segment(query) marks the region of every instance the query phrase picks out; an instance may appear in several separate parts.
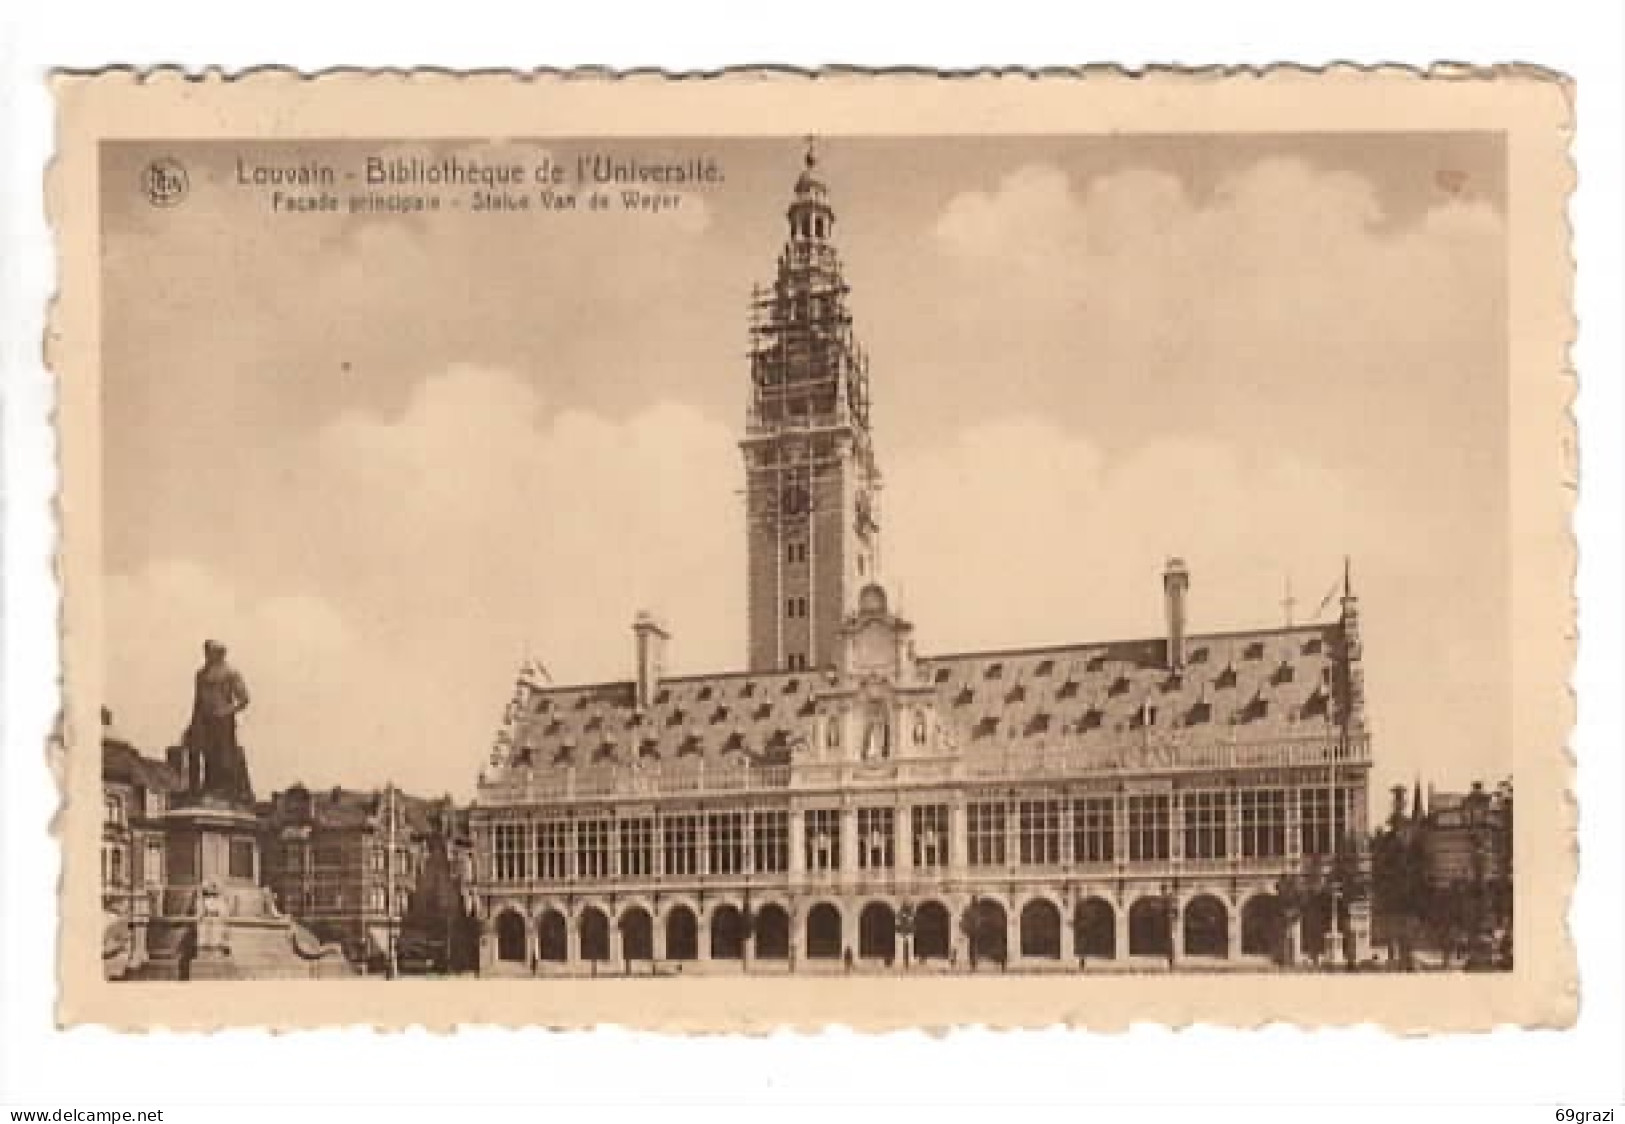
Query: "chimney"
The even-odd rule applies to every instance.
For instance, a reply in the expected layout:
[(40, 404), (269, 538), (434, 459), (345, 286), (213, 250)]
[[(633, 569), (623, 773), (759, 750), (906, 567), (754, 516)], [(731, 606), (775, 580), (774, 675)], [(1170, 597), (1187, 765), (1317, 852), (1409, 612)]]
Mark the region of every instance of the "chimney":
[(664, 672), (665, 648), (669, 635), (649, 611), (639, 611), (635, 616), (633, 627), (636, 643), (636, 705), (639, 710), (647, 709), (652, 703)]
[(1163, 577), (1167, 626), (1167, 664), (1170, 670), (1179, 670), (1184, 667), (1186, 655), (1186, 595), (1190, 582), (1189, 573), (1182, 559), (1175, 557), (1168, 560)]

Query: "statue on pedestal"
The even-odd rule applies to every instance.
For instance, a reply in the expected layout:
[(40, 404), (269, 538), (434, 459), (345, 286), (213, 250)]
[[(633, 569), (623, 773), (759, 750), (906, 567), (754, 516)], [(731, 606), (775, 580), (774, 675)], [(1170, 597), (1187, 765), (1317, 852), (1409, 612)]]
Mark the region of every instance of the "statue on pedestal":
[(211, 639), (204, 644), (204, 662), (195, 675), (193, 712), (183, 740), (186, 751), (188, 795), (200, 797), (215, 797), (233, 806), (252, 807), (253, 795), (244, 752), (237, 741), (236, 718), (249, 704), (249, 694), (241, 674), (227, 662), (225, 645)]

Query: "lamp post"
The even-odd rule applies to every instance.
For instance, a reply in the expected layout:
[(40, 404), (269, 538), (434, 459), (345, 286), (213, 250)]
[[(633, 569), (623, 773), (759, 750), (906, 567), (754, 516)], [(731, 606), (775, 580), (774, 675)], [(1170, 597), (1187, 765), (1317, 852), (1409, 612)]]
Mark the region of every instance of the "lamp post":
[(1178, 890), (1177, 883), (1165, 883), (1161, 886), (1160, 893), (1164, 924), (1164, 935), (1166, 942), (1166, 956), (1170, 970), (1176, 965), (1177, 951), (1174, 930), (1174, 924), (1178, 910)]

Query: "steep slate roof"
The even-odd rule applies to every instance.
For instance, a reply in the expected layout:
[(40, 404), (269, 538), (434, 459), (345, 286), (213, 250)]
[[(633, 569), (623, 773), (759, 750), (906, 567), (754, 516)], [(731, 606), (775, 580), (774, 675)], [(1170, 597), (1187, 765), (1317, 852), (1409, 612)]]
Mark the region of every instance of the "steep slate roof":
[[(382, 791), (335, 788), (323, 790), (308, 790), (310, 813), (309, 820), (293, 817), (287, 797), (292, 788), (274, 796), (268, 818), (274, 827), (303, 826), (308, 822), (309, 826), (330, 829), (353, 829), (367, 827), (382, 811), (384, 800)], [(436, 814), (444, 802), (397, 793), (408, 830), (429, 835), (435, 830)]]
[(181, 791), (184, 787), (184, 779), (174, 772), (166, 763), (142, 756), (130, 743), (117, 738), (104, 738), (102, 744), (103, 761), (102, 772), (103, 781), (128, 784), (154, 791), (167, 792)]
[[(1341, 630), (1334, 622), (1188, 638), (1186, 667), (1176, 675), (1166, 667), (1166, 643), (1162, 638), (1031, 649), (954, 654), (921, 659), (922, 671), (935, 690), (939, 718), (950, 725), (964, 754), (1021, 747), (1066, 738), (1075, 744), (1104, 747), (1141, 738), (1148, 720), (1157, 729), (1184, 727), (1253, 741), (1328, 731), (1337, 713), (1332, 700)], [(649, 708), (639, 715), (632, 682), (541, 688), (514, 726), (512, 768), (541, 778), (575, 765), (578, 778), (636, 765), (658, 766), (665, 776), (688, 769), (716, 770), (787, 761), (794, 740), (813, 737), (815, 693), (830, 682), (832, 672), (803, 671), (701, 675), (662, 680)]]

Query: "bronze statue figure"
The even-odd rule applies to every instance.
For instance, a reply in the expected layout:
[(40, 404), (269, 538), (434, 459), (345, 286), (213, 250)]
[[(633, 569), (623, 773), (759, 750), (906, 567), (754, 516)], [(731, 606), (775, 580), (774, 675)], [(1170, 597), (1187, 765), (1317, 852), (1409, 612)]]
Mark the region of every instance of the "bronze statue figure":
[(187, 790), (191, 794), (219, 797), (234, 805), (253, 805), (253, 795), (245, 755), (237, 740), (236, 717), (249, 703), (249, 694), (241, 674), (227, 662), (225, 645), (210, 639), (204, 643), (204, 664), (196, 673), (192, 717), (184, 739), (187, 752)]

